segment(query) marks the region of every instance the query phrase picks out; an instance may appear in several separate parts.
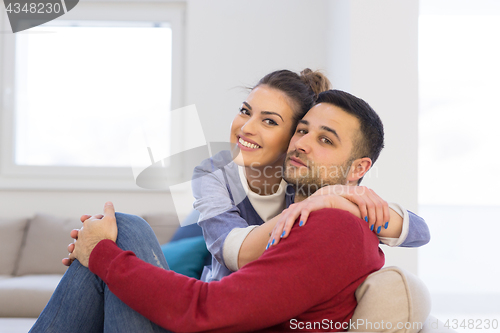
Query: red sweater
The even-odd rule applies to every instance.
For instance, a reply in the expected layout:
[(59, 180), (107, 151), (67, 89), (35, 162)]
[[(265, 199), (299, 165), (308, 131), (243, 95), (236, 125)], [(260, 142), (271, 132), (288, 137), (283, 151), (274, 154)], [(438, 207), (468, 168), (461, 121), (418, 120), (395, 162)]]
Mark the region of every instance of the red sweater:
[(210, 331), (223, 332), (252, 331), (258, 330), (273, 331), (323, 331), (345, 331), (339, 325), (350, 320), (357, 304), (354, 295), (356, 289), (369, 274), (381, 268), (384, 263), (384, 255), (378, 246), (379, 242), (374, 233), (370, 231), (365, 222), (344, 211), (329, 209), (324, 209), (311, 214), (306, 225), (302, 227), (294, 226), (290, 236), (268, 250), (259, 258), (219, 281), (207, 283), (156, 267), (140, 260), (130, 251), (123, 251), (111, 240), (103, 240), (92, 251), (89, 262), (89, 269), (103, 280), (114, 294), (136, 311), (163, 327), (176, 332)]

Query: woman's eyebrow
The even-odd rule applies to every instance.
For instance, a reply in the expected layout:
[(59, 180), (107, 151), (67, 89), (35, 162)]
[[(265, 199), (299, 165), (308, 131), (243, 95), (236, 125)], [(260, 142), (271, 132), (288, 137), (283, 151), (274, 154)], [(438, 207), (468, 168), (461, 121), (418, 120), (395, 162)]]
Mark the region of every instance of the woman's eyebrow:
[(261, 114), (275, 115), (281, 118), (282, 121), (284, 122), (284, 121), (281, 115), (275, 112), (269, 111), (262, 111)]
[[(282, 121), (284, 122), (284, 121), (281, 115), (275, 112), (269, 111), (263, 111), (260, 113), (268, 115), (275, 115), (281, 118)], [(248, 102), (244, 101), (243, 100), (243, 104), (250, 110), (252, 110), (252, 108)]]

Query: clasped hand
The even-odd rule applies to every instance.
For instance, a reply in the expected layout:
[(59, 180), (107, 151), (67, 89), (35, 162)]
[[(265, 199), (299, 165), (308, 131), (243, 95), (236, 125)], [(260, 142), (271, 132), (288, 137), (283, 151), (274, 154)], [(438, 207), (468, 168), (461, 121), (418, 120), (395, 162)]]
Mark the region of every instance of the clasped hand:
[(92, 215), (83, 215), (80, 219), (83, 224), (82, 228), (72, 230), (70, 234), (74, 241), (74, 242), (68, 245), (69, 258), (63, 258), (62, 263), (68, 267), (76, 258), (83, 266), (88, 267), (90, 254), (95, 247), (101, 240), (108, 239), (116, 242), (117, 235), (118, 231), (116, 222), (114, 206), (111, 202), (107, 202), (104, 207), (104, 215), (100, 214), (91, 216)]
[(366, 221), (369, 228), (378, 234), (382, 228), (387, 229), (390, 216), (388, 203), (381, 198), (372, 190), (363, 186), (331, 185), (322, 188), (306, 199), (298, 203), (293, 204), (283, 211), (270, 236), (268, 247), (272, 245), (277, 245), (281, 238), (286, 238), (298, 217), (300, 226), (305, 225), (310, 213), (317, 210), (325, 208), (336, 208), (348, 211)]

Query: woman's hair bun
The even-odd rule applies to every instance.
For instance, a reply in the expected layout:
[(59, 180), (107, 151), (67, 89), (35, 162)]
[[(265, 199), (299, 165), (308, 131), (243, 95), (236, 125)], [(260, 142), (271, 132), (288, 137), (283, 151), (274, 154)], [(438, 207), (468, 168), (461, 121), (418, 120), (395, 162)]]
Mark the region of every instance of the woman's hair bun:
[(326, 91), (331, 89), (331, 83), (325, 75), (319, 71), (312, 71), (309, 67), (300, 72), (300, 77), (305, 84), (308, 85), (316, 97), (322, 92)]

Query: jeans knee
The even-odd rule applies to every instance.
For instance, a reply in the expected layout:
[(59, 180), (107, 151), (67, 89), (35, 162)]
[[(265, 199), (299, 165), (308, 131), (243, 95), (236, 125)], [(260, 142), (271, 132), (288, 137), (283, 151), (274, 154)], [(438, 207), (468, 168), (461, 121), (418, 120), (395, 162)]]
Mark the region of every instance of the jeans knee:
[(115, 213), (116, 220), (118, 228), (118, 235), (116, 243), (122, 250), (130, 251), (134, 252), (137, 257), (147, 262), (155, 265), (159, 267), (168, 268), (168, 266), (163, 256), (163, 254), (155, 234), (151, 227), (145, 220), (140, 217), (128, 214), (119, 213)]
[(116, 212), (115, 215), (117, 225), (119, 232), (127, 230), (127, 232), (140, 233), (154, 233), (151, 228), (149, 224), (142, 218), (138, 216), (134, 215)]

